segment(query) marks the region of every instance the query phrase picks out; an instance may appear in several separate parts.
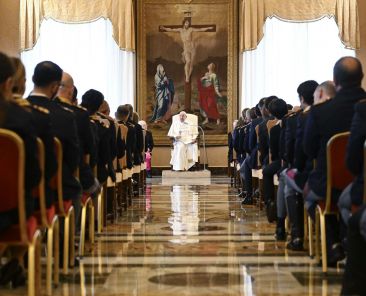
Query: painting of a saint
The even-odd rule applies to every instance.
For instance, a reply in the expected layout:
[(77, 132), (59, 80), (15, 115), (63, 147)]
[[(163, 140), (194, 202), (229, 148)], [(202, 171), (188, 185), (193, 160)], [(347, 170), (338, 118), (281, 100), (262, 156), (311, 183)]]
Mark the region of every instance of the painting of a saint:
[(204, 125), (208, 123), (210, 119), (216, 120), (217, 125), (221, 124), (220, 123), (220, 116), (217, 105), (216, 96), (221, 97), (223, 96), (220, 92), (219, 85), (219, 81), (217, 75), (215, 71), (215, 67), (216, 67), (214, 63), (210, 63), (207, 68), (208, 70), (203, 77), (199, 78), (197, 81), (198, 90), (199, 94), (199, 100), (201, 109), (201, 113), (205, 120), (201, 123)]
[(155, 98), (156, 102), (152, 117), (151, 116), (150, 122), (158, 123), (161, 122), (166, 123), (171, 118), (171, 114), (170, 107), (171, 109), (171, 104), (174, 98), (174, 88), (173, 81), (167, 78), (163, 65), (159, 64), (157, 67), (155, 77)]

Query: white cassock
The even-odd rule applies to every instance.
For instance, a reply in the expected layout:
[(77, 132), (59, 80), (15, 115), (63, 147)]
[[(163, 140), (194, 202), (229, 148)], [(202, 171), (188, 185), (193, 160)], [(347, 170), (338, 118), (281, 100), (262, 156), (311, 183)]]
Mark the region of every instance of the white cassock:
[(193, 126), (186, 122), (182, 122), (179, 120), (173, 122), (168, 132), (168, 136), (174, 138), (174, 149), (170, 163), (173, 167), (173, 170), (187, 170), (193, 166), (198, 160), (198, 146), (195, 142), (198, 135), (197, 127)]

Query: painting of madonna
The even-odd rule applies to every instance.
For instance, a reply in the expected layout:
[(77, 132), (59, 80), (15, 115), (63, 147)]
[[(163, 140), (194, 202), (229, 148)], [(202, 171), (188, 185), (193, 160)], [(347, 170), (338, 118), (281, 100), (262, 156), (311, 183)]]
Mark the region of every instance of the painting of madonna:
[(174, 88), (173, 81), (167, 78), (163, 65), (159, 64), (156, 71), (155, 78), (155, 101), (156, 101), (152, 117), (151, 116), (150, 122), (157, 123), (166, 123), (171, 117), (171, 105), (174, 98)]

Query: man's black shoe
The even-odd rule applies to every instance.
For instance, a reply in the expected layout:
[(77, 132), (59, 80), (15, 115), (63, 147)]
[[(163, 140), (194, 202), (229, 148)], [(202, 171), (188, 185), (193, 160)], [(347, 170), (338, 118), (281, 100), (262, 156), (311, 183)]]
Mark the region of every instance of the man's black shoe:
[(1, 269), (0, 284), (1, 286), (6, 285), (9, 283), (16, 274), (18, 271), (19, 263), (17, 259), (12, 259), (4, 265)]
[(12, 287), (15, 288), (22, 286), (25, 286), (26, 282), (26, 277), (25, 273), (23, 269), (20, 265), (18, 265), (16, 273), (14, 275), (11, 280), (12, 283)]
[(265, 210), (266, 208), (266, 212), (267, 218), (269, 223), (272, 223), (276, 221), (277, 220), (277, 216), (276, 203), (275, 205), (274, 201), (269, 201), (266, 205)]
[(278, 241), (286, 241), (287, 236), (285, 230), (281, 228), (282, 229), (278, 228), (277, 227), (275, 235), (275, 239)]
[(236, 195), (237, 197), (242, 198), (246, 196), (244, 195), (246, 195), (244, 191), (241, 191), (240, 193)]
[(341, 244), (335, 244), (334, 246), (333, 244), (332, 251), (328, 255), (328, 259), (327, 263), (328, 267), (335, 267), (337, 266), (337, 262), (341, 261), (345, 258), (345, 254)]
[(294, 251), (303, 251), (304, 249), (303, 247), (303, 243), (302, 239), (298, 238), (294, 238), (296, 239), (290, 241), (286, 246), (287, 249)]
[(246, 196), (242, 202), (240, 203), (243, 205), (253, 205), (253, 200), (251, 196)]

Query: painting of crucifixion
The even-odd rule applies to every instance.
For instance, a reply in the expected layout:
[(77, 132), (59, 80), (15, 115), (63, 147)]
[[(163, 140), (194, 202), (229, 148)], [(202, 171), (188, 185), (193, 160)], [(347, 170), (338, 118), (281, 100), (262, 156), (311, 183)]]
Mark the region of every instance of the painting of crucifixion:
[(192, 0), (188, 5), (186, 0), (174, 0), (177, 4), (168, 3), (162, 0), (142, 0), (139, 9), (139, 44), (138, 49), (146, 61), (139, 68), (138, 92), (147, 102), (139, 108), (158, 142), (160, 137), (165, 140), (173, 116), (183, 110), (199, 116), (199, 124), (204, 129), (209, 141), (215, 144), (225, 139), (228, 127), (228, 120), (232, 117), (233, 107), (232, 100), (234, 93), (232, 85), (235, 79), (231, 74), (234, 64), (234, 48), (237, 41), (232, 39), (234, 34), (233, 30), (235, 22), (234, 14), (235, 0), (202, 0), (198, 1)]

